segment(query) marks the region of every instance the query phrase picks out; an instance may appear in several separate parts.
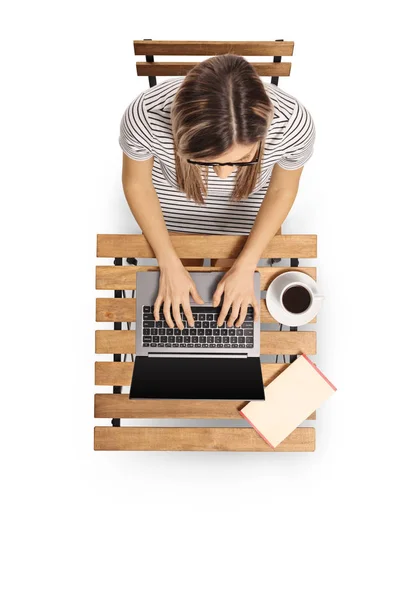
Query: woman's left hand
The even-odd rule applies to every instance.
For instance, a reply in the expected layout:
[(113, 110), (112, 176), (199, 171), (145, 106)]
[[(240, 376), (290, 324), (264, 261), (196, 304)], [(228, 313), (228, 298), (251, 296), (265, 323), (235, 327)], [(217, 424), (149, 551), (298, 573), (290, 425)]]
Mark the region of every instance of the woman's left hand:
[(254, 320), (258, 320), (259, 314), (259, 306), (254, 293), (254, 269), (237, 262), (232, 265), (219, 282), (213, 295), (213, 306), (215, 307), (219, 305), (223, 293), (224, 297), (222, 307), (217, 322), (218, 327), (221, 327), (232, 304), (231, 313), (227, 322), (227, 327), (232, 327), (237, 318), (238, 319), (234, 326), (240, 327), (245, 319), (249, 304), (254, 307)]

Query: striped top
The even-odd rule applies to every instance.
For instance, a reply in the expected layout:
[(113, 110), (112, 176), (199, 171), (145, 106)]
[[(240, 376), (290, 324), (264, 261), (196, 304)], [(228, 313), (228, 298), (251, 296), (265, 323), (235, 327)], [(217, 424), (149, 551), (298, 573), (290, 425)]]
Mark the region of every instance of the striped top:
[(170, 111), (173, 98), (185, 76), (171, 78), (143, 91), (127, 106), (120, 123), (119, 144), (125, 154), (132, 159), (145, 160), (154, 157), (152, 173), (152, 181), (160, 202), (167, 230), (194, 233), (239, 235), (249, 234), (269, 185), (273, 167), (276, 162), (284, 169), (296, 169), (304, 165), (312, 155), (315, 137), (315, 126), (309, 111), (292, 95), (273, 84), (263, 81), (266, 91), (274, 106), (274, 115), (266, 139), (260, 177), (256, 186), (249, 197), (234, 203), (229, 200), (235, 181), (236, 167), (226, 179), (219, 178), (213, 168), (209, 167), (208, 182), (208, 194), (204, 199), (206, 204), (200, 205), (190, 199), (177, 187)]

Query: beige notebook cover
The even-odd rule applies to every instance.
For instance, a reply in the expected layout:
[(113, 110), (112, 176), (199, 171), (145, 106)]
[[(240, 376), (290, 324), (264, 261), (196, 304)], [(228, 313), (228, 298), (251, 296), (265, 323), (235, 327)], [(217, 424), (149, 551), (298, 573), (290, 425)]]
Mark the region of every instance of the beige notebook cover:
[(274, 448), (278, 445), (298, 426), (304, 421), (328, 398), (334, 393), (337, 389), (305, 354), (302, 354), (268, 385), (264, 388), (265, 396), (265, 401), (251, 401), (239, 412), (253, 427), (266, 442)]

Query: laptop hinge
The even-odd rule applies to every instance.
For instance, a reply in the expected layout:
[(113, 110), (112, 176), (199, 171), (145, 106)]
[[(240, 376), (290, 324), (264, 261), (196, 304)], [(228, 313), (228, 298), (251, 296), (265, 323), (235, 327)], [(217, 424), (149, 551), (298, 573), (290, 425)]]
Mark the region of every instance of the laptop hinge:
[(168, 353), (162, 352), (149, 352), (148, 355), (149, 358), (156, 357), (167, 357), (200, 358), (248, 358), (248, 353), (228, 353), (224, 354), (220, 353), (191, 353), (169, 352)]

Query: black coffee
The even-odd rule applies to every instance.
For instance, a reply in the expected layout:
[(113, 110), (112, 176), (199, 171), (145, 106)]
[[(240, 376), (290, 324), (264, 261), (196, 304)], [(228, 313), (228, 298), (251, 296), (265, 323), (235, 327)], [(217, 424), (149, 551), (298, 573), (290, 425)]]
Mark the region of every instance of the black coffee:
[(299, 313), (303, 312), (308, 309), (311, 303), (311, 299), (309, 291), (301, 285), (294, 285), (285, 291), (282, 297), (282, 302), (285, 308), (290, 312), (295, 313)]

